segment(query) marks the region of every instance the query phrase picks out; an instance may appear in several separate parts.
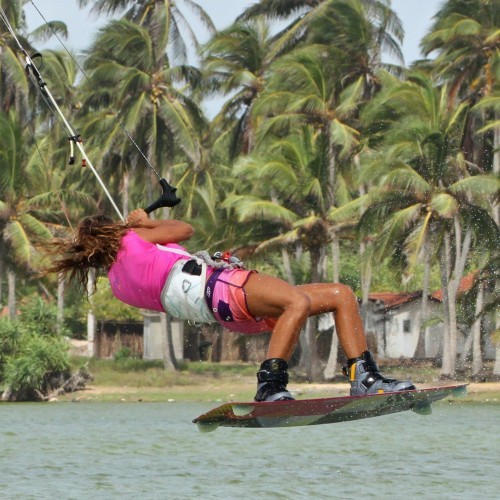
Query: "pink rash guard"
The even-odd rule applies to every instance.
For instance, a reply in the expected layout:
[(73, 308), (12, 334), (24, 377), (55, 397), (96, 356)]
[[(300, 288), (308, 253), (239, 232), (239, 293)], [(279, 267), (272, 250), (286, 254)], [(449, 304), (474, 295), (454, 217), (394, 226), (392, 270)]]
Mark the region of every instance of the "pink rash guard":
[[(109, 280), (112, 291), (116, 298), (129, 305), (136, 307), (164, 312), (160, 297), (167, 278), (173, 266), (177, 261), (190, 259), (189, 257), (162, 250), (155, 244), (145, 241), (131, 229), (122, 239), (121, 246), (116, 259), (108, 273)], [(186, 251), (182, 246), (173, 243), (169, 243), (162, 246)]]

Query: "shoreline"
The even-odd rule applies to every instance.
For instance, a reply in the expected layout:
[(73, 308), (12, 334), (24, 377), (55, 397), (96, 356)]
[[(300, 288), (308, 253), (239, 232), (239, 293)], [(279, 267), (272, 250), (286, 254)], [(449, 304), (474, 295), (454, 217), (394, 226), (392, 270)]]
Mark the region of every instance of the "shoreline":
[[(200, 385), (177, 385), (162, 387), (144, 386), (140, 387), (124, 386), (89, 385), (85, 389), (65, 394), (56, 398), (52, 398), (51, 402), (63, 401), (80, 402), (199, 402), (208, 402), (217, 403), (233, 401), (252, 401), (256, 386), (252, 383), (248, 383), (214, 380), (212, 384)], [(425, 383), (417, 385), (418, 389), (443, 386), (467, 384), (467, 395), (458, 401), (462, 402), (476, 402), (494, 404), (500, 404), (500, 382), (470, 383), (459, 381), (441, 381), (435, 384)], [(290, 383), (289, 388), (296, 399), (306, 399), (349, 396), (349, 383)]]

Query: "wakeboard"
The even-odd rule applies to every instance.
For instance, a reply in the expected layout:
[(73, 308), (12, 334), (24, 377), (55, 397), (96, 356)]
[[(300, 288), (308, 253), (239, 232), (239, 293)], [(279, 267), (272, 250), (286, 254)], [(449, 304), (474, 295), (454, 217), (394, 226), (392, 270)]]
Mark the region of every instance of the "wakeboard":
[(232, 402), (223, 404), (195, 418), (193, 422), (197, 424), (200, 431), (209, 432), (221, 427), (269, 428), (329, 424), (373, 417), (411, 410), (419, 414), (427, 415), (431, 413), (431, 407), (432, 403), (450, 396), (457, 397), (465, 395), (467, 384), (439, 387), (399, 392), (389, 392), (372, 395), (309, 399), (269, 402)]

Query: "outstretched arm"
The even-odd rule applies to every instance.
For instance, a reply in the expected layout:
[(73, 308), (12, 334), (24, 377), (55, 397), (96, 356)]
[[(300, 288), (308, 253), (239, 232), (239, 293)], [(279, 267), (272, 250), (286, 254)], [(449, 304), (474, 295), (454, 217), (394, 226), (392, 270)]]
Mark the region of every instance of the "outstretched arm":
[(131, 224), (134, 231), (143, 239), (149, 242), (157, 244), (175, 243), (187, 240), (194, 234), (194, 228), (189, 224), (182, 221), (172, 219), (164, 220), (154, 220), (150, 219), (147, 213), (142, 209), (137, 209), (129, 213), (127, 219), (127, 223)]

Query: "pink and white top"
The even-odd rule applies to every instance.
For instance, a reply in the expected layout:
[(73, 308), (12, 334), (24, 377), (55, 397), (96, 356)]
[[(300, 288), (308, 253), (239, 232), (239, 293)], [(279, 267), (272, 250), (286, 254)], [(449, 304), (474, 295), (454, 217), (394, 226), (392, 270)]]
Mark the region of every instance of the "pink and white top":
[[(131, 229), (122, 239), (121, 246), (116, 259), (108, 273), (111, 289), (116, 298), (129, 305), (136, 307), (164, 312), (160, 297), (167, 278), (174, 264), (181, 259), (188, 260), (189, 256), (162, 250), (155, 244), (145, 241)], [(169, 248), (186, 251), (183, 247), (174, 243), (169, 243), (161, 246)]]

